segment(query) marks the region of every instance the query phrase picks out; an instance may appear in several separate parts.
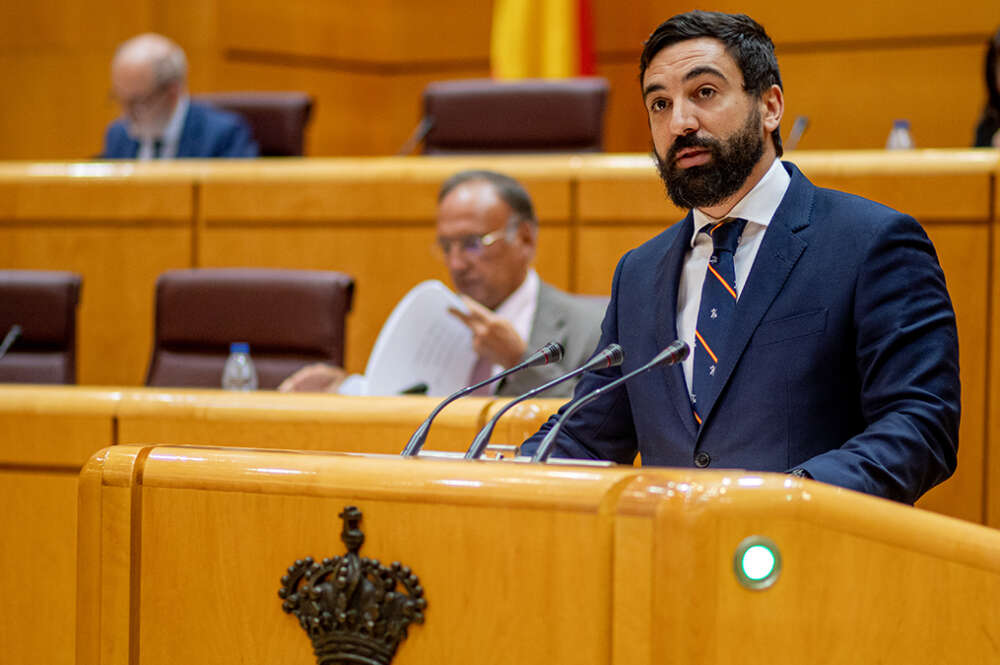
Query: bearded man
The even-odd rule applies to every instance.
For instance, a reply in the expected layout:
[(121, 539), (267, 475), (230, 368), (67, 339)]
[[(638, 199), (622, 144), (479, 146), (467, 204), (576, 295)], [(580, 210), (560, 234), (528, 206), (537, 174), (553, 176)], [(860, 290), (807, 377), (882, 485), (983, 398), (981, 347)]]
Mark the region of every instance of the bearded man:
[[(617, 266), (599, 348), (614, 341), (626, 350), (623, 366), (586, 374), (575, 390), (580, 397), (642, 365), (677, 337), (689, 343), (693, 351), (682, 364), (648, 371), (576, 412), (558, 433), (556, 455), (631, 463), (638, 451), (644, 464), (779, 471), (909, 503), (955, 471), (960, 405), (957, 335), (953, 309), (933, 246), (915, 219), (862, 198), (813, 186), (792, 163), (783, 163), (779, 126), (783, 111), (783, 91), (773, 44), (761, 26), (747, 16), (695, 11), (675, 16), (658, 27), (646, 43), (640, 59), (640, 82), (653, 142), (653, 157), (672, 202), (692, 210), (686, 218), (623, 257)], [(523, 446), (531, 454), (558, 414)]]
[(187, 93), (187, 61), (184, 51), (169, 38), (153, 33), (146, 33), (129, 39), (118, 47), (111, 65), (112, 95), (121, 108), (122, 117), (110, 124), (106, 132), (101, 159), (137, 159), (141, 161), (180, 158), (245, 158), (258, 156), (258, 148), (248, 124), (241, 116), (192, 101)]

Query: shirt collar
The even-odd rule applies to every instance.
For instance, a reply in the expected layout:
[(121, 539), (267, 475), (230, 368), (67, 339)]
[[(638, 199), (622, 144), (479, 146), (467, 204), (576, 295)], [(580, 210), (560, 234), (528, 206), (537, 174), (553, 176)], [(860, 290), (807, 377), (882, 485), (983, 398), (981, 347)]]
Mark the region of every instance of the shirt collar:
[[(776, 157), (771, 166), (755, 187), (741, 199), (726, 216), (726, 218), (741, 218), (765, 227), (769, 225), (790, 183), (790, 177), (780, 162)], [(694, 226), (689, 246), (694, 247), (700, 231), (705, 225), (716, 223), (722, 220), (711, 217), (698, 209), (693, 209)]]
[(176, 105), (173, 113), (163, 133), (162, 140), (166, 143), (176, 143), (179, 141), (185, 119), (189, 106), (189, 97), (183, 94), (179, 99)]
[(529, 268), (527, 275), (521, 285), (495, 309), (496, 314), (513, 324), (519, 335), (527, 342), (534, 313), (534, 307), (537, 300), (540, 282), (539, 277), (533, 268)]

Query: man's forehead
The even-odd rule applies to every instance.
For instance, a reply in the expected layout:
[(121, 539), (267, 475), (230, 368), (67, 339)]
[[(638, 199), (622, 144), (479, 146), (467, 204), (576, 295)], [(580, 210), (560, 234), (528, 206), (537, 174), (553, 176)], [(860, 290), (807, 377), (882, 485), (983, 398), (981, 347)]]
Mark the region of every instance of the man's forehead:
[(487, 181), (476, 180), (462, 183), (456, 186), (441, 201), (438, 211), (438, 225), (460, 222), (465, 223), (489, 223), (501, 218), (505, 219), (512, 212), (509, 206), (498, 194), (494, 186)]
[(662, 49), (652, 57), (644, 74), (643, 85), (644, 94), (650, 86), (659, 88), (670, 82), (681, 81), (693, 75), (716, 72), (732, 83), (742, 85), (742, 74), (738, 64), (728, 52), (724, 43), (718, 39), (707, 37), (702, 37), (677, 42)]

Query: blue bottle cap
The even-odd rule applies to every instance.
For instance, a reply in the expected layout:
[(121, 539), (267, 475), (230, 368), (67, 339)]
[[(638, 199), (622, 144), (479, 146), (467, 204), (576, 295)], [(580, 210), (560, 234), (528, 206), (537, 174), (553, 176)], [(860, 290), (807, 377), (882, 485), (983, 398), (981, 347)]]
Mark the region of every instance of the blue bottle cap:
[(246, 342), (233, 342), (230, 346), (230, 353), (249, 353), (249, 344)]

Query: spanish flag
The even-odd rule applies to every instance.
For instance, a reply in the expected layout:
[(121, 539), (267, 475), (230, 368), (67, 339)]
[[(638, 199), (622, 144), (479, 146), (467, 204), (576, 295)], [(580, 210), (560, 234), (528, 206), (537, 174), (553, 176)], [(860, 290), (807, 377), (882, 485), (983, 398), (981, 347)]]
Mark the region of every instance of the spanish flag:
[(494, 0), (491, 48), (491, 67), (494, 78), (501, 79), (536, 78), (556, 78), (591, 75), (596, 73), (590, 0)]

